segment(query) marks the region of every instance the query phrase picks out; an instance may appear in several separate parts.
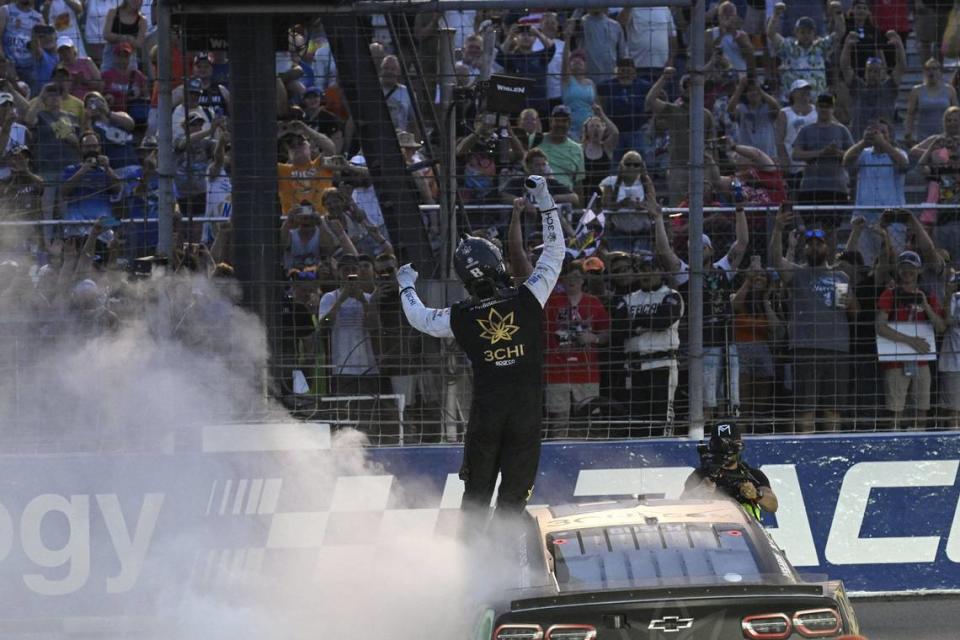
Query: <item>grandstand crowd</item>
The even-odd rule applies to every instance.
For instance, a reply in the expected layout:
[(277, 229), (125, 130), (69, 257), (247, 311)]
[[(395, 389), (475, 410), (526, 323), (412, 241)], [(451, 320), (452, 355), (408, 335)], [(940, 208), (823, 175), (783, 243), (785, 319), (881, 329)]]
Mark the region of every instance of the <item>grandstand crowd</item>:
[[(321, 17), (307, 16), (289, 30), (286, 49), (277, 56), (278, 129), (276, 186), (282, 287), (279, 393), (295, 409), (337, 406), (327, 398), (392, 398), (366, 413), (371, 432), (387, 441), (397, 431), (389, 405), (406, 413), (404, 432), (426, 442), (452, 436), (439, 426), (468, 412), (466, 369), (450, 349), (408, 327), (394, 277), (406, 249), (391, 235), (396, 223), (385, 218), (364, 153), (400, 152), (412, 184), (422, 205), (440, 204), (442, 168), (436, 161), (445, 132), (436, 117), (445, 29), (453, 29), (458, 202), (464, 215), (446, 222), (435, 205), (421, 208), (425, 236), (435, 251), (445, 243), (444, 222), (501, 245), (514, 278), (525, 278), (542, 244), (535, 210), (515, 203), (527, 174), (545, 175), (563, 214), (569, 250), (561, 281), (546, 308), (546, 436), (564, 438), (681, 434), (687, 413), (688, 217), (690, 158), (689, 9), (610, 7), (571, 11), (451, 10), (405, 16), (415, 48), (384, 15), (371, 17), (370, 59), (396, 134), (396, 145), (361, 138), (352, 106), (337, 80), (336, 32), (325, 32)], [(960, 300), (956, 280), (960, 241), (960, 104), (957, 99), (960, 9), (947, 0), (727, 1), (708, 3), (706, 42), (704, 196), (703, 280), (705, 416), (737, 416), (755, 432), (960, 427)], [(173, 37), (173, 140), (176, 162), (174, 255), (158, 257), (158, 58), (155, 8), (142, 0), (18, 0), (0, 5), (0, 208), (4, 311), (81, 314), (91, 334), (109, 333), (124, 321), (117, 274), (147, 275), (155, 264), (230, 279), (231, 140), (229, 60), (225, 51), (187, 50), (180, 32)], [(525, 79), (522, 107), (508, 114), (485, 108), (490, 76)]]

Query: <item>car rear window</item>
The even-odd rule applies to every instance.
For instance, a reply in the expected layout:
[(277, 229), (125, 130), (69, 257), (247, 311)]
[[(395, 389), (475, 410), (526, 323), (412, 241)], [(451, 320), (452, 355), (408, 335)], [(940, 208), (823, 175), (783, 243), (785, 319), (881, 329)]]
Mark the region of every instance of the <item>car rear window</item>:
[(558, 584), (574, 588), (606, 587), (634, 584), (687, 583), (747, 580), (761, 576), (761, 572), (745, 531), (734, 525), (680, 524), (639, 524), (630, 526), (598, 527), (551, 534), (547, 536), (547, 548), (553, 553)]

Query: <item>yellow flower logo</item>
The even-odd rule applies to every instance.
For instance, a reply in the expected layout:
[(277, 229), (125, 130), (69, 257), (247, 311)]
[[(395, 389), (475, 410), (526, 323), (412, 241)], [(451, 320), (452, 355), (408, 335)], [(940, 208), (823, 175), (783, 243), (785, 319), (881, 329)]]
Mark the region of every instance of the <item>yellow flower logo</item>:
[(502, 341), (511, 341), (514, 334), (519, 330), (519, 326), (513, 324), (514, 318), (514, 311), (503, 317), (496, 309), (491, 308), (487, 319), (476, 319), (483, 330), (480, 337), (489, 340), (492, 345)]

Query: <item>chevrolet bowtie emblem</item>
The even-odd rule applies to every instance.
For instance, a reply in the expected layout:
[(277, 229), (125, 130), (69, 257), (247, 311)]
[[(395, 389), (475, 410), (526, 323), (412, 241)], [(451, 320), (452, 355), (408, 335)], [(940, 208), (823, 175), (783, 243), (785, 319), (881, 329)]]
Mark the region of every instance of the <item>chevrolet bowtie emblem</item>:
[(666, 633), (678, 633), (682, 630), (691, 628), (694, 620), (691, 618), (682, 618), (675, 616), (667, 616), (661, 619), (651, 620), (648, 629), (662, 631)]

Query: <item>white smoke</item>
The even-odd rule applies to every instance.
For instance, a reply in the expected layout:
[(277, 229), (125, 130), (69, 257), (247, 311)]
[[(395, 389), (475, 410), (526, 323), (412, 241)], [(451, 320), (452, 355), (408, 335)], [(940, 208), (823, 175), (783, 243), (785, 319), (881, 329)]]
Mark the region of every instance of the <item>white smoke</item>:
[[(75, 301), (54, 304), (46, 321), (34, 323), (3, 343), (7, 369), (17, 371), (0, 388), (0, 421), (19, 446), (42, 452), (79, 451), (91, 453), (199, 451), (199, 434), (204, 426), (254, 418), (269, 420), (286, 417), (282, 408), (265, 400), (264, 386), (269, 354), (263, 324), (236, 304), (236, 292), (214, 280), (168, 276), (132, 285), (100, 281), (97, 304), (80, 310)], [(324, 546), (302, 552), (298, 566), (279, 573), (264, 572), (229, 588), (210, 587), (179, 571), (144, 573), (140, 584), (159, 594), (151, 621), (128, 637), (161, 637), (179, 640), (280, 640), (323, 637), (419, 640), (425, 637), (468, 637), (477, 603), (496, 597), (498, 571), (488, 549), (481, 554), (464, 546), (455, 536), (423, 536), (405, 532), (401, 526), (388, 537), (374, 536), (376, 544)], [(284, 470), (302, 486), (321, 491), (332, 489), (337, 477), (383, 474), (366, 456), (361, 433), (342, 431), (335, 438), (333, 464), (317, 464), (330, 458), (304, 454)], [(210, 545), (210, 531), (180, 530), (174, 540), (150, 547), (148, 567), (181, 566)], [(412, 504), (440, 504), (432, 488), (405, 485), (402, 500)], [(21, 313), (31, 302), (19, 295), (16, 309), (0, 301), (0, 312)], [(356, 539), (370, 540), (369, 521), (357, 520)], [(71, 491), (93, 493), (80, 477)], [(302, 433), (306, 451), (316, 434), (305, 428)], [(136, 619), (144, 613), (138, 610), (123, 612)], [(233, 471), (223, 462), (225, 478)]]

